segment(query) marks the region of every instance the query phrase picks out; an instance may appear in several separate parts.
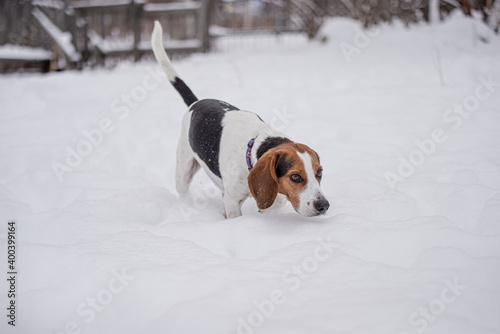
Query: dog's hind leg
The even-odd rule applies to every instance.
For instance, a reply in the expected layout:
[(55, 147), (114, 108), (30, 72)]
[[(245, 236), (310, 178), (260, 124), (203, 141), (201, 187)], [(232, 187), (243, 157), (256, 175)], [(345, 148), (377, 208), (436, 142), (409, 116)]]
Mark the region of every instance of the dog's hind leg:
[(193, 158), (180, 161), (178, 154), (177, 160), (178, 158), (176, 169), (176, 188), (180, 196), (184, 196), (188, 191), (191, 182), (195, 174), (200, 167), (199, 163)]
[(179, 140), (177, 150), (176, 177), (176, 188), (180, 196), (184, 196), (188, 191), (191, 182), (195, 174), (199, 170), (200, 166), (196, 160), (194, 154), (189, 144), (186, 125), (187, 117), (186, 117), (183, 122), (180, 139)]

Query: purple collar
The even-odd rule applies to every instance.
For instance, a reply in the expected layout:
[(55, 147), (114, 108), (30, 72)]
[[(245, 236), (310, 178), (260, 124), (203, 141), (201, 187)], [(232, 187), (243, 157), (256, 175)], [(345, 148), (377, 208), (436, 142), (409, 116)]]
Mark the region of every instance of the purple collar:
[(249, 172), (253, 167), (253, 166), (251, 162), (251, 153), (255, 140), (257, 137), (257, 136), (253, 138), (248, 142), (247, 148), (248, 146), (246, 153), (246, 160)]

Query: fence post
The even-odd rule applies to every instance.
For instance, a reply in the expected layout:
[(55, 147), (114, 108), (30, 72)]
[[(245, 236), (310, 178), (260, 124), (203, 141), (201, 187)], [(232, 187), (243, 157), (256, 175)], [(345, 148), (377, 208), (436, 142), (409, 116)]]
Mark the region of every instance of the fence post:
[(82, 64), (88, 61), (90, 57), (89, 43), (88, 36), (88, 22), (84, 19), (80, 17), (76, 23), (76, 24), (80, 31), (80, 33), (82, 37), (82, 48), (81, 52), (82, 56)]
[(210, 22), (209, 18), (210, 12), (210, 0), (201, 0), (201, 7), (199, 11), (198, 18), (198, 37), (202, 43), (201, 51), (205, 53), (209, 50), (209, 26)]
[(102, 8), (98, 11), (100, 11), (100, 22), (101, 34), (101, 38), (104, 40), (106, 38), (105, 29), (105, 12), (104, 8)]
[(0, 31), (0, 45), (2, 45), (7, 44), (8, 36), (7, 37), (8, 33), (7, 27), (8, 25), (8, 21), (6, 13), (7, 11), (6, 7), (8, 4), (8, 2), (4, 2), (0, 4), (0, 18), (4, 23), (3, 27)]
[(144, 2), (132, 0), (131, 3), (132, 7), (133, 27), (133, 53), (135, 62), (139, 61), (141, 57), (141, 52), (140, 48), (142, 20), (144, 6)]
[(22, 5), (22, 11), (20, 16), (19, 17), (22, 23), (20, 24), (20, 28), (19, 32), (22, 37), (22, 44), (24, 45), (33, 46), (31, 47), (39, 46), (38, 43), (32, 43), (30, 33), (30, 27), (29, 27), (31, 12), (33, 8), (31, 2), (23, 2)]
[[(81, 53), (82, 49), (79, 44), (76, 23), (76, 17), (74, 8), (68, 6), (64, 6), (67, 7), (63, 9), (64, 25), (64, 30), (70, 33), (75, 50)], [(77, 63), (69, 62), (71, 68), (77, 67), (75, 68), (81, 69), (81, 60)]]
[(21, 30), (19, 29), (21, 24), (17, 24), (20, 20), (17, 19), (17, 11), (18, 3), (14, 2), (6, 2), (8, 7), (5, 11), (9, 13), (6, 16), (7, 22), (6, 31), (9, 35), (9, 43), (12, 44), (20, 44), (20, 39), (19, 35)]

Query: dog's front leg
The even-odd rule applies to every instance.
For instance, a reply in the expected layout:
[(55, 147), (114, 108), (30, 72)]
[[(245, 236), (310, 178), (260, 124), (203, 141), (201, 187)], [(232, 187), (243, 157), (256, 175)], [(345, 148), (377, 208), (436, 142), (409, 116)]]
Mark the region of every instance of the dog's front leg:
[(241, 207), (244, 202), (249, 196), (249, 192), (243, 191), (239, 188), (234, 186), (234, 183), (232, 186), (230, 185), (226, 188), (224, 188), (223, 193), (223, 201), (225, 213), (225, 217), (229, 219), (237, 217), (242, 216)]
[(230, 196), (226, 191), (223, 196), (223, 201), (225, 214), (224, 214), (227, 219), (238, 217), (242, 215), (241, 210), (241, 206), (243, 202), (243, 200), (239, 198), (234, 198)]
[(250, 197), (250, 192), (246, 183), (246, 176), (245, 174), (246, 170), (244, 166), (239, 169), (230, 163), (221, 166), (221, 170), (223, 187), (223, 196), (224, 214), (227, 219), (238, 217), (242, 215), (241, 207), (246, 198)]

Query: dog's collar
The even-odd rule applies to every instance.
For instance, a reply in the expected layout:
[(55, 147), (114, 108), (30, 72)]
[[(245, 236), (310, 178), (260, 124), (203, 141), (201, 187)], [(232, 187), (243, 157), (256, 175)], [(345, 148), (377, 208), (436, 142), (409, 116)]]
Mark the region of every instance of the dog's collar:
[(253, 138), (248, 142), (246, 154), (246, 160), (249, 172), (253, 167), (251, 160), (251, 153), (255, 140), (257, 137), (257, 136)]

